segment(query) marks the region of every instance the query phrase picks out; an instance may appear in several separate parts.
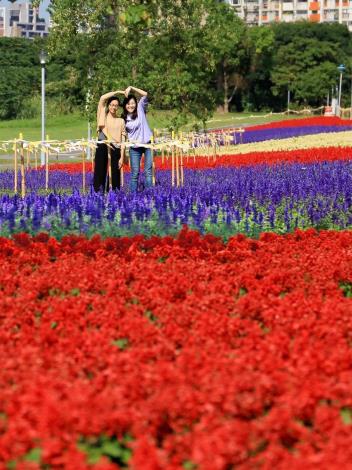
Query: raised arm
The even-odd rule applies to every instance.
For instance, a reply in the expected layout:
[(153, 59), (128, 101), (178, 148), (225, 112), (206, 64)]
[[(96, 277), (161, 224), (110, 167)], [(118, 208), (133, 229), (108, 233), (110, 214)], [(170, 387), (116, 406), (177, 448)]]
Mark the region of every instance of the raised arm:
[(133, 91), (141, 96), (147, 96), (148, 93), (145, 91), (135, 87), (129, 86), (124, 92), (124, 93), (126, 97)]
[(120, 90), (116, 90), (116, 91), (109, 92), (101, 96), (99, 100), (97, 111), (97, 127), (98, 129), (104, 127), (104, 123), (105, 107), (106, 102), (109, 98), (119, 94), (124, 94), (124, 91)]
[(119, 94), (124, 94), (124, 91), (120, 90), (116, 90), (116, 91), (109, 92), (101, 96), (99, 102), (99, 106), (100, 104), (104, 105), (107, 99), (109, 99), (109, 98)]

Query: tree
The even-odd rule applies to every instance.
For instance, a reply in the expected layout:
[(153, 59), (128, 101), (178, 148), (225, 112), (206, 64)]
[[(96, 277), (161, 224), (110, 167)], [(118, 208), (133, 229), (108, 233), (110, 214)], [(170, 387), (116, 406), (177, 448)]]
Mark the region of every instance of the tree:
[(273, 65), (275, 46), (275, 36), (272, 28), (265, 26), (251, 27), (248, 32), (249, 39), (248, 44), (248, 58), (249, 62), (247, 75), (248, 101), (254, 109), (259, 110), (263, 108), (273, 109), (275, 104), (271, 90), (272, 84), (270, 75)]
[(90, 68), (94, 77), (89, 86), (95, 100), (98, 94), (110, 88), (125, 86), (131, 82), (147, 88), (158, 107), (175, 109), (179, 113), (174, 125), (179, 125), (188, 113), (204, 120), (215, 108), (218, 98), (217, 90), (212, 85), (217, 81), (224, 109), (228, 110), (231, 80), (244, 52), (242, 44), (246, 29), (228, 5), (224, 5), (214, 0), (119, 0), (52, 0), (51, 9), (54, 26), (50, 36), (50, 49), (54, 56), (57, 50), (63, 51), (75, 49), (81, 57), (81, 86), (89, 87), (86, 78)]
[(39, 43), (21, 38), (0, 38), (0, 119), (7, 119), (16, 117), (19, 111), (24, 105), (26, 99), (39, 89), (40, 75), (40, 68), (38, 59), (39, 51)]
[(271, 26), (275, 36), (275, 52), (272, 59), (272, 67), (270, 77), (272, 94), (277, 97), (277, 106), (284, 107), (288, 86), (296, 103), (314, 106), (320, 106), (329, 92), (336, 86), (338, 79), (337, 66), (341, 63), (348, 64), (352, 49), (351, 35), (346, 26), (338, 24), (317, 24), (306, 22), (299, 22), (290, 24), (278, 24)]
[(273, 84), (272, 90), (275, 95), (280, 95), (289, 88), (292, 92), (295, 99), (298, 103), (310, 104), (318, 107), (336, 82), (337, 74), (337, 65), (345, 59), (344, 54), (337, 44), (313, 38), (303, 37), (297, 36), (289, 43), (281, 45), (277, 51), (272, 70), (271, 77)]
[(217, 86), (218, 91), (221, 96), (222, 108), (224, 112), (228, 112), (230, 103), (237, 89), (236, 72), (238, 73), (242, 63), (246, 60), (247, 50), (246, 52), (247, 29), (245, 25), (235, 13), (233, 9), (226, 4), (220, 4), (216, 2), (210, 2), (209, 9), (209, 15), (207, 19), (207, 40), (210, 47), (212, 62), (212, 67), (216, 70)]

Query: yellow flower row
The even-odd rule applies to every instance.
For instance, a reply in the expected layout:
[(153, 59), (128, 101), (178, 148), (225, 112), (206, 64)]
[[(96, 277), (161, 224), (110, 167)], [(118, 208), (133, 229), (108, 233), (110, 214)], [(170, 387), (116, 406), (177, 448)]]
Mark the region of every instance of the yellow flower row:
[(313, 148), (338, 146), (341, 147), (352, 147), (352, 131), (345, 131), (347, 132), (323, 133), (289, 138), (277, 140), (269, 140), (261, 142), (235, 145), (220, 148), (219, 150), (220, 154), (243, 154), (255, 152), (277, 151), (294, 150)]

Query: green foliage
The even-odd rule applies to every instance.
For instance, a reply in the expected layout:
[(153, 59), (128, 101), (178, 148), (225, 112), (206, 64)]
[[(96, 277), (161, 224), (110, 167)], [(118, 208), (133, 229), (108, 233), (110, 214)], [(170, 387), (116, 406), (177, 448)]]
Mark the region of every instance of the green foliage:
[(38, 463), (42, 462), (41, 461), (41, 449), (37, 447), (38, 448), (34, 448), (30, 451), (24, 456), (24, 461)]
[(352, 423), (352, 409), (348, 407), (347, 407), (340, 409), (340, 414), (342, 422), (346, 425), (351, 425)]
[(275, 46), (275, 36), (272, 28), (265, 26), (256, 27), (250, 28), (248, 32), (248, 45), (249, 71), (247, 75), (248, 85), (248, 101), (251, 105), (253, 109), (271, 109), (275, 107), (275, 100), (273, 100), (273, 95), (271, 91), (272, 84), (270, 74), (273, 66), (273, 62)]
[(341, 25), (337, 23), (314, 23), (302, 21), (299, 21), (295, 23), (278, 23), (271, 26), (275, 35), (276, 46), (281, 48), (281, 45), (289, 44), (297, 37), (309, 39), (316, 39), (320, 41), (326, 41), (336, 45), (341, 49), (346, 51), (350, 55), (352, 46), (351, 41), (351, 36), (346, 25)]
[(289, 43), (281, 46), (277, 51), (271, 76), (274, 94), (279, 94), (279, 89), (283, 87), (285, 91), (289, 86), (297, 101), (314, 105), (319, 105), (327, 94), (335, 84), (338, 75), (337, 66), (344, 59), (343, 55), (336, 44), (314, 38), (297, 37)]
[[(223, 101), (228, 99), (229, 83), (231, 76), (245, 54), (241, 45), (246, 34), (246, 28), (229, 6), (212, 0), (194, 0), (190, 2), (176, 2), (169, 0), (136, 1), (132, 3), (126, 0), (117, 1), (77, 0), (73, 3), (66, 0), (54, 0), (51, 7), (55, 26), (50, 39), (50, 49), (54, 55), (57, 50), (68, 51), (79, 47), (81, 58), (81, 84), (90, 94), (89, 113), (93, 116), (99, 95), (109, 90), (123, 88), (131, 83), (141, 88), (147, 89), (152, 100), (152, 105), (160, 109), (173, 109), (177, 112), (170, 119), (170, 126), (178, 128), (187, 121), (187, 115), (192, 115), (203, 122), (213, 113), (221, 95)], [(90, 69), (92, 76), (90, 81), (86, 78)], [(221, 79), (226, 82), (222, 87)], [(213, 86), (217, 81), (218, 87)]]
[(344, 296), (348, 298), (352, 298), (352, 283), (350, 282), (341, 282), (339, 285), (339, 286), (343, 292)]
[(116, 346), (117, 347), (121, 350), (125, 350), (128, 346), (129, 345), (129, 341), (128, 338), (122, 338), (112, 341), (112, 345)]
[(23, 105), (23, 101), (35, 91), (39, 91), (40, 69), (38, 58), (39, 50), (39, 43), (35, 41), (30, 41), (20, 38), (0, 38), (0, 119), (6, 119), (15, 117)]
[(35, 447), (29, 451), (19, 460), (12, 460), (6, 463), (6, 469), (10, 470), (11, 469), (16, 469), (18, 464), (21, 463), (21, 468), (25, 468), (26, 464), (27, 463), (40, 465), (40, 468), (44, 469), (48, 468), (47, 465), (43, 464), (42, 461), (42, 452), (41, 448), (37, 447)]
[(184, 468), (182, 469), (189, 470), (194, 470), (198, 469), (198, 465), (189, 460), (188, 460), (184, 462), (182, 466)]
[(288, 87), (291, 89), (293, 100), (300, 104), (308, 104), (312, 106), (317, 106), (321, 105), (328, 92), (331, 92), (331, 88), (336, 86), (339, 75), (337, 67), (340, 63), (348, 64), (348, 58), (351, 52), (351, 35), (345, 26), (336, 24), (318, 24), (302, 22), (288, 24), (281, 24), (273, 26), (275, 37), (276, 52), (273, 57), (273, 63), (271, 72), (272, 90), (274, 95), (281, 99), (281, 108), (284, 107)]
[(240, 297), (242, 297), (248, 293), (248, 290), (244, 287), (240, 287), (238, 295)]
[[(46, 69), (47, 116), (80, 113), (94, 123), (98, 98), (108, 91), (125, 88), (131, 84), (147, 90), (149, 94), (151, 114), (157, 109), (170, 112), (162, 126), (177, 129), (192, 120), (204, 124), (217, 108), (224, 110), (284, 110), (289, 87), (293, 106), (320, 106), (338, 82), (337, 66), (342, 62), (347, 66), (346, 77), (352, 73), (352, 48), (351, 35), (346, 26), (335, 24), (300, 22), (248, 28), (238, 17), (230, 6), (221, 1), (209, 0), (176, 1), (172, 0), (52, 0), (50, 8), (54, 25), (48, 40), (29, 40), (17, 38), (0, 38), (0, 119), (27, 118), (40, 118), (40, 66), (38, 58), (40, 49), (46, 48), (50, 54)], [(350, 79), (343, 81), (343, 102), (349, 101)]]
[[(75, 113), (75, 115), (80, 108), (80, 106), (72, 104), (73, 99), (66, 99), (61, 93), (46, 99), (46, 120), (59, 116), (63, 116)], [(39, 119), (41, 116), (41, 97), (38, 93), (37, 95), (31, 95), (24, 97), (18, 110), (16, 116), (19, 119), (32, 119), (37, 118), (39, 123)], [(22, 122), (20, 128), (23, 124)]]
[[(6, 38), (0, 38), (0, 119), (23, 118), (39, 117), (41, 112), (41, 68), (39, 62), (39, 53), (41, 49), (46, 48), (46, 41), (41, 39), (34, 41), (22, 38)], [(46, 67), (46, 78), (47, 116), (70, 113), (81, 106), (85, 99), (85, 91), (81, 84), (80, 55), (79, 50), (64, 53), (59, 48), (54, 56), (49, 57)]]
[(119, 465), (119, 468), (127, 468), (132, 453), (129, 447), (129, 444), (132, 440), (130, 436), (126, 436), (120, 440), (113, 437), (103, 435), (99, 437), (82, 437), (78, 444), (78, 448), (87, 455), (87, 462), (90, 466), (96, 464), (104, 457), (114, 463)]
[(148, 310), (146, 310), (144, 314), (147, 319), (152, 323), (157, 323), (158, 321), (158, 317), (154, 315), (152, 311)]

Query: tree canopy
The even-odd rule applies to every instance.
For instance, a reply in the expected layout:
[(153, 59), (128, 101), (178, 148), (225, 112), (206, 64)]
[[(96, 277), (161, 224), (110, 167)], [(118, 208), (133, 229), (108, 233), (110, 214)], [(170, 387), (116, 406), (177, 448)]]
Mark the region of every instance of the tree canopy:
[(88, 85), (95, 101), (101, 91), (125, 86), (131, 82), (147, 89), (154, 100), (154, 105), (160, 108), (172, 108), (179, 112), (176, 125), (180, 124), (187, 113), (204, 120), (213, 112), (217, 105), (222, 104), (227, 111), (232, 76), (245, 56), (246, 27), (227, 4), (212, 0), (190, 0), (186, 1), (162, 0), (122, 0), (118, 1), (112, 0), (52, 0), (51, 9), (54, 26), (49, 42), (50, 51), (54, 57), (57, 51), (69, 50), (80, 47), (81, 63), (87, 77), (89, 69), (93, 78)]
[(309, 104), (313, 106), (319, 106), (326, 96), (335, 87), (339, 74), (336, 66), (342, 63), (349, 65), (349, 58), (351, 51), (351, 36), (346, 27), (341, 25), (295, 23), (287, 24), (285, 31), (282, 25), (276, 25), (272, 28), (275, 35), (276, 52), (273, 58), (271, 74), (272, 90), (274, 96), (282, 95), (283, 90), (290, 89), (295, 100), (299, 103)]
[(17, 115), (26, 97), (38, 88), (40, 77), (36, 72), (36, 65), (38, 61), (39, 50), (36, 43), (17, 38), (1, 38), (0, 45), (0, 119), (4, 119), (13, 117)]
[(343, 62), (347, 67), (342, 89), (346, 98), (350, 96), (350, 81), (345, 78), (352, 75), (352, 49), (351, 34), (345, 26), (337, 24), (318, 24), (303, 22), (267, 25), (250, 28), (241, 21), (230, 6), (218, 0), (51, 0), (51, 11), (53, 27), (47, 40), (33, 41), (22, 39), (0, 38), (0, 119), (18, 116), (23, 95), (32, 96), (39, 92), (40, 68), (37, 57), (39, 49), (45, 45), (51, 55), (47, 67), (47, 95), (61, 104), (66, 111), (71, 111), (77, 104), (82, 110), (88, 108), (93, 118), (99, 96), (107, 91), (124, 88), (131, 84), (148, 90), (153, 108), (174, 110), (171, 126), (179, 127), (190, 114), (203, 121), (217, 109), (227, 110), (282, 110), (286, 107), (287, 89), (291, 91), (291, 100), (295, 106), (321, 106), (329, 93), (335, 90), (339, 78), (338, 65)]

